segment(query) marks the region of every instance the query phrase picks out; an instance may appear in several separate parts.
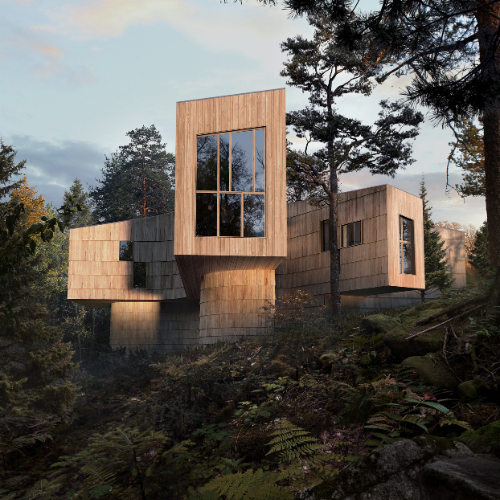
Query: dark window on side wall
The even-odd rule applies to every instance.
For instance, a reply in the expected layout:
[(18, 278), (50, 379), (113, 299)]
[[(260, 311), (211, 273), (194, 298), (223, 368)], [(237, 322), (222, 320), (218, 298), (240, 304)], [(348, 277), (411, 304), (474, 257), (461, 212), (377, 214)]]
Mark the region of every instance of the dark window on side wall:
[[(322, 226), (322, 231), (321, 229), (322, 237), (322, 250), (323, 252), (328, 251), (330, 251), (329, 232), (329, 220), (324, 220), (321, 222)], [(340, 249), (337, 250), (338, 266), (339, 272), (339, 274), (341, 269), (340, 264)]]
[(399, 243), (400, 265), (400, 273), (405, 274), (415, 274), (414, 247), (414, 222), (410, 219), (400, 215), (399, 226)]
[(133, 242), (131, 241), (120, 241), (119, 258), (120, 261), (133, 261)]
[(329, 234), (329, 220), (323, 220), (322, 223), (322, 251), (329, 251), (330, 249)]
[(352, 246), (359, 245), (362, 243), (361, 239), (361, 221), (351, 223), (347, 224), (341, 226), (341, 247), (344, 248)]
[(146, 263), (142, 262), (134, 262), (133, 269), (134, 273), (133, 274), (133, 288), (146, 288), (146, 272), (147, 270)]

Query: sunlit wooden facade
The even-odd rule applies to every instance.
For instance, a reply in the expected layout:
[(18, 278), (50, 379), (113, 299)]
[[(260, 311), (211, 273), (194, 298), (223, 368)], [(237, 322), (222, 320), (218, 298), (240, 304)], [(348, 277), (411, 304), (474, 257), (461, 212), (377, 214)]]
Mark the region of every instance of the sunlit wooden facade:
[[(175, 212), (155, 217), (75, 229), (70, 232), (68, 299), (89, 307), (111, 306), (111, 345), (165, 352), (179, 351), (187, 346), (240, 338), (265, 333), (266, 315), (264, 308), (274, 303), (275, 297), (302, 289), (311, 291), (318, 305), (323, 305), (329, 292), (329, 250), (325, 248), (327, 210), (304, 202), (286, 205), (285, 90), (277, 90), (177, 103), (176, 180)], [(339, 209), (339, 240), (341, 271), (341, 292), (347, 297), (421, 289), (424, 283), (422, 205), (421, 199), (389, 186), (384, 185), (343, 194)]]

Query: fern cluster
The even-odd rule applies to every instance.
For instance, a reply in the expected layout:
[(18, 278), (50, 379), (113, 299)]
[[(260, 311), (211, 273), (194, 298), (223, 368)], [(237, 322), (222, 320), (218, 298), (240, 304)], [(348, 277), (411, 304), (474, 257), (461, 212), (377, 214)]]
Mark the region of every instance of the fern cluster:
[[(60, 457), (59, 461), (52, 466), (56, 473), (55, 484), (62, 485), (64, 481), (70, 477), (79, 485), (78, 490), (68, 492), (68, 498), (97, 498), (105, 494), (110, 493), (112, 497), (125, 499), (130, 498), (144, 497), (146, 490), (154, 488), (154, 484), (149, 484), (148, 479), (164, 445), (168, 439), (161, 433), (153, 431), (142, 431), (137, 428), (127, 428), (123, 426), (119, 426), (102, 435), (98, 433), (92, 436), (87, 447), (74, 455)], [(125, 484), (121, 481), (119, 486), (115, 487), (118, 477), (127, 477)]]
[(204, 486), (195, 490), (191, 487), (189, 500), (215, 500), (222, 498), (229, 500), (291, 500), (294, 496), (294, 491), (322, 482), (322, 477), (334, 474), (338, 471), (328, 463), (340, 460), (340, 456), (330, 453), (317, 453), (323, 448), (310, 433), (286, 420), (280, 420), (275, 430), (271, 433), (272, 439), (266, 444), (271, 447), (267, 455), (275, 456), (274, 464), (267, 472), (261, 468), (256, 470), (250, 469), (214, 478)]

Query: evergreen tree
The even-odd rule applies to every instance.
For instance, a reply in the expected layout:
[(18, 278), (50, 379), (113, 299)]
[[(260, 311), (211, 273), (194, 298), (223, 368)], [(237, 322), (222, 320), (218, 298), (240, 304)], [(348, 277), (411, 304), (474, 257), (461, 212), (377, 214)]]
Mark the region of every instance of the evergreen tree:
[[(0, 248), (1, 266), (0, 296), (10, 298), (0, 303), (0, 410), (16, 415), (33, 414), (37, 411), (48, 413), (60, 413), (74, 400), (74, 386), (66, 380), (74, 366), (70, 361), (72, 354), (71, 345), (61, 342), (63, 332), (59, 327), (50, 325), (47, 310), (40, 302), (40, 298), (33, 284), (43, 275), (40, 268), (41, 254), (36, 255), (37, 245), (52, 239), (55, 223), (48, 227), (47, 213), (42, 195), (38, 196), (36, 191), (28, 186), (25, 178), (21, 186), (11, 191), (9, 206), (15, 210), (9, 215), (10, 219), (2, 218), (2, 223), (9, 228), (2, 231)], [(21, 244), (21, 251), (27, 244), (27, 251), (16, 252)], [(37, 234), (41, 234), (41, 241), (33, 239)], [(20, 202), (25, 211), (16, 210), (16, 206), (21, 207)], [(43, 232), (43, 227), (52, 228)]]
[(470, 253), (469, 262), (479, 274), (479, 275), (484, 277), (488, 275), (491, 270), (489, 246), (488, 227), (486, 220), (476, 234), (473, 247)]
[(80, 210), (72, 215), (68, 227), (70, 228), (74, 228), (92, 225), (93, 221), (92, 207), (89, 198), (89, 193), (85, 191), (81, 182), (77, 177), (70, 186), (69, 191), (64, 191), (64, 202), (66, 205), (71, 207), (79, 205), (80, 206)]
[(429, 207), (424, 179), (422, 179), (420, 186), (420, 196), (423, 202), (424, 247), (425, 265), (425, 289), (420, 291), (421, 298), (421, 302), (425, 303), (425, 295), (438, 290), (443, 292), (449, 289), (454, 281), (452, 275), (446, 256), (446, 249), (442, 240), (438, 232), (433, 230), (434, 225), (431, 216), (431, 207)]
[(456, 142), (449, 143), (453, 148), (449, 156), (449, 161), (454, 163), (463, 170), (463, 183), (454, 187), (462, 197), (473, 196), (485, 196), (486, 188), (485, 183), (484, 158), (484, 143), (482, 131), (474, 125), (472, 121), (467, 119), (456, 129)]
[(369, 95), (374, 84), (372, 80), (388, 60), (388, 55), (378, 52), (369, 38), (365, 37), (364, 44), (355, 51), (347, 51), (337, 45), (335, 39), (337, 24), (320, 16), (308, 16), (308, 22), (315, 28), (312, 40), (306, 40), (300, 35), (281, 44), (282, 51), (287, 53), (290, 59), (284, 63), (285, 68), (280, 74), (288, 78), (287, 83), (309, 93), (309, 106), (302, 110), (287, 113), (287, 125), (292, 125), (298, 137), (323, 144), (322, 148), (311, 156), (306, 153), (288, 151), (287, 174), (293, 185), (298, 186), (300, 194), (305, 193), (301, 185), (306, 179), (323, 193), (322, 198), (329, 206), (330, 288), (333, 314), (340, 314), (339, 263), (337, 245), (337, 209), (339, 192), (338, 175), (367, 168), (373, 173), (394, 176), (397, 169), (413, 163), (409, 140), (417, 136), (419, 124), (424, 120), (421, 114), (398, 102), (382, 101), (378, 120), (372, 125), (364, 125), (359, 120), (342, 116), (335, 108), (335, 101), (347, 94)]
[(6, 146), (0, 139), (0, 200), (11, 192), (15, 188), (19, 186), (19, 182), (10, 183), (12, 177), (19, 174), (24, 167), (26, 160), (20, 162), (16, 164), (14, 160), (16, 153), (12, 146)]
[(125, 134), (130, 138), (130, 144), (119, 147), (119, 151), (105, 158), (105, 165), (102, 170), (103, 178), (99, 180), (100, 186), (91, 187), (89, 195), (94, 207), (95, 218), (99, 222), (113, 222), (140, 217), (147, 217), (169, 212), (174, 209), (173, 174), (175, 159), (174, 155), (165, 151), (166, 143), (162, 143), (162, 138), (155, 126), (141, 127)]

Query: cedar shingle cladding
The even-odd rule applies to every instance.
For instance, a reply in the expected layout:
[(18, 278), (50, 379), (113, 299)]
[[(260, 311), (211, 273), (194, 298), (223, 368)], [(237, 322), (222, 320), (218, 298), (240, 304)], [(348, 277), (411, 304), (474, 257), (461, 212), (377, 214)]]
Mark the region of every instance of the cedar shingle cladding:
[[(201, 276), (214, 272), (221, 271), (260, 269), (274, 270), (286, 256), (286, 134), (285, 111), (285, 89), (274, 90), (177, 103), (175, 230), (174, 254), (189, 298), (200, 298)], [(195, 237), (197, 135), (210, 134), (265, 127), (265, 176), (265, 237), (240, 238), (236, 237)]]
[[(156, 301), (180, 299), (186, 296), (173, 253), (174, 241), (174, 212), (160, 216), (73, 229), (70, 232), (68, 283), (68, 299), (90, 306), (103, 306), (112, 302), (133, 301)], [(146, 262), (148, 266), (146, 288), (141, 289), (133, 288), (133, 262), (119, 260), (119, 249), (120, 241), (134, 241), (134, 262)]]
[[(423, 288), (425, 279), (424, 268), (422, 199), (388, 185), (374, 187), (343, 193), (338, 208), (339, 229), (341, 225), (362, 220), (362, 244), (340, 249), (340, 259), (341, 266), (340, 281), (341, 294), (370, 294)], [(288, 258), (276, 269), (277, 295), (292, 293), (299, 289), (307, 290), (317, 298), (318, 305), (323, 303), (325, 294), (330, 294), (330, 251), (322, 252), (321, 221), (328, 219), (328, 207), (319, 208), (306, 202), (288, 204)], [(399, 273), (399, 218), (400, 214), (413, 220), (415, 225), (414, 243), (416, 271), (415, 275), (403, 274)], [(340, 248), (340, 229), (338, 235), (338, 244)]]

